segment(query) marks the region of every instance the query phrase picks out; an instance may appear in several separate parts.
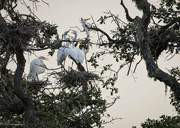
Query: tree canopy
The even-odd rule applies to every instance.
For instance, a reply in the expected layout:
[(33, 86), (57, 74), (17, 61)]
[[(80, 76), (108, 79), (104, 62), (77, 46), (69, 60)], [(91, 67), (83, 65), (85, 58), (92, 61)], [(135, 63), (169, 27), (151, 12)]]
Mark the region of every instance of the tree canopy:
[[(72, 57), (70, 58), (77, 64), (78, 70), (72, 68), (66, 69), (62, 66), (60, 70), (53, 71), (47, 75), (54, 77), (56, 81), (54, 85), (51, 80), (39, 81), (28, 81), (23, 75), (26, 61), (24, 53), (27, 52), (49, 50), (49, 55), (53, 56), (56, 49), (62, 46), (63, 42), (68, 42), (60, 38), (57, 29), (57, 25), (48, 23), (47, 21), (41, 21), (33, 12), (31, 7), (27, 5), (25, 1), (11, 0), (0, 0), (0, 75), (0, 124), (5, 127), (66, 127), (75, 127), (80, 128), (101, 127), (103, 123), (107, 123), (101, 118), (104, 116), (110, 116), (105, 114), (106, 109), (112, 106), (118, 98), (114, 98), (113, 102), (108, 104), (106, 100), (102, 98), (101, 84), (103, 88), (111, 89), (111, 94), (118, 93), (115, 83), (118, 78), (118, 74), (121, 69), (128, 65), (127, 76), (131, 70), (136, 71), (136, 68), (143, 59), (146, 65), (146, 69), (149, 77), (162, 82), (171, 89), (172, 93), (171, 98), (171, 103), (176, 109), (179, 115), (180, 111), (180, 74), (178, 66), (171, 69), (167, 72), (163, 71), (158, 65), (158, 60), (163, 52), (169, 53), (173, 57), (179, 54), (180, 44), (180, 19), (179, 15), (180, 3), (178, 0), (161, 0), (158, 7), (150, 3), (146, 0), (132, 0), (136, 5), (137, 9), (142, 10), (142, 16), (132, 17), (123, 1), (121, 0), (120, 5), (124, 9), (128, 23), (123, 22), (121, 18), (109, 11), (97, 21), (101, 24), (105, 24), (107, 20), (111, 20), (116, 25), (116, 29), (111, 31), (111, 35), (100, 28), (94, 20), (92, 24), (86, 23), (87, 30), (97, 32), (98, 42), (91, 42), (91, 38), (76, 40), (75, 45), (85, 49), (94, 44), (99, 47), (105, 48), (106, 50), (94, 53), (88, 61), (95, 68), (99, 66), (97, 60), (106, 54), (111, 54), (115, 62), (124, 62), (119, 64), (119, 69), (115, 71), (111, 69), (112, 64), (105, 64), (99, 74), (87, 71), (80, 63), (76, 63)], [(166, 127), (165, 123), (173, 123), (172, 127), (179, 126), (179, 117), (170, 117), (162, 116), (160, 121), (148, 120), (140, 126), (145, 127)], [(29, 10), (29, 14), (24, 14), (18, 11), (17, 7), (22, 3)], [(16, 61), (16, 69), (14, 72), (7, 68), (7, 64), (11, 61)], [(113, 75), (107, 78), (100, 77), (108, 71), (113, 71)], [(135, 64), (134, 70), (132, 67), (137, 57), (141, 58), (139, 62)], [(28, 1), (37, 4), (38, 0)], [(42, 0), (43, 4), (49, 4)]]

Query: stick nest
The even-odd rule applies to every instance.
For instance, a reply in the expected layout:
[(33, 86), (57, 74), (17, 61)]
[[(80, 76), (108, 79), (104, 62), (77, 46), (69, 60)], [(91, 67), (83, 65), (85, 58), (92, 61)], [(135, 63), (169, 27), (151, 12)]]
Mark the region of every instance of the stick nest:
[(80, 86), (87, 85), (88, 83), (89, 82), (93, 80), (98, 80), (99, 78), (99, 76), (98, 75), (91, 72), (81, 71), (82, 72), (78, 71), (72, 69), (69, 71), (65, 72), (61, 72), (57, 73), (59, 76), (59, 81), (60, 83), (64, 83), (64, 84), (76, 87), (77, 85)]
[(40, 90), (48, 85), (50, 85), (50, 82), (49, 84), (47, 80), (45, 81), (29, 82), (28, 84), (29, 86), (29, 91), (33, 93), (33, 94), (37, 94)]

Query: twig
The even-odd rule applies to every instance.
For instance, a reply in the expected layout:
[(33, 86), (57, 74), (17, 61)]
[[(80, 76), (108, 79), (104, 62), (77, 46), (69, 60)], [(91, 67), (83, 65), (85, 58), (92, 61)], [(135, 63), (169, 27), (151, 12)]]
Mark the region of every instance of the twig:
[(38, 16), (35, 15), (31, 10), (30, 6), (27, 5), (25, 1), (26, 0), (23, 0), (23, 2), (26, 7), (30, 12), (32, 14), (40, 21), (41, 21)]
[(116, 100), (120, 99), (120, 96), (116, 96), (118, 97), (115, 97), (113, 102), (108, 104), (111, 104), (105, 108), (108, 108), (115, 104)]
[(133, 73), (135, 73), (135, 71), (138, 65), (143, 59), (142, 56), (140, 60), (140, 61), (136, 63), (136, 65), (134, 69)]
[(169, 55), (170, 57), (171, 53), (166, 57), (167, 61), (171, 60), (176, 54), (175, 52), (169, 59), (167, 59)]
[[(102, 34), (106, 36), (109, 41), (114, 42), (113, 38), (112, 40), (111, 38), (106, 32), (101, 29), (96, 27), (95, 25), (95, 27), (91, 27), (87, 26), (88, 29), (94, 30), (98, 32), (98, 31), (102, 33)], [(99, 39), (99, 36), (98, 37)]]
[(43, 0), (41, 1), (50, 7), (49, 3), (48, 3)]
[[(97, 25), (95, 23), (93, 16), (91, 16), (91, 18), (93, 22), (93, 23), (97, 29)], [(99, 34), (97, 30), (97, 33), (98, 39), (101, 39)], [(87, 24), (86, 27), (88, 28)], [(101, 41), (103, 42), (102, 39)]]
[[(103, 125), (105, 124), (112, 123), (113, 125), (113, 121), (119, 119), (124, 119), (122, 118), (112, 118), (111, 120), (104, 122), (100, 123)], [(95, 127), (96, 127), (96, 125), (92, 126)]]
[(118, 27), (120, 30), (120, 26), (118, 20), (117, 22), (117, 18), (113, 13), (112, 15), (111, 11), (109, 11), (110, 15), (115, 23)]
[(130, 64), (127, 75), (128, 77), (132, 64), (135, 54), (133, 54), (133, 56), (131, 60)]

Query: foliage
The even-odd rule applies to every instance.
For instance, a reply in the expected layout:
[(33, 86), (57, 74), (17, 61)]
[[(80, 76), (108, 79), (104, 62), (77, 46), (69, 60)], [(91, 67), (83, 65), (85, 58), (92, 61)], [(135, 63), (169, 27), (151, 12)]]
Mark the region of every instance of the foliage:
[[(93, 73), (84, 71), (82, 72), (71, 69), (67, 70), (63, 68), (50, 73), (48, 77), (54, 77), (56, 83), (51, 83), (48, 79), (44, 81), (33, 81), (31, 82), (27, 81), (26, 77), (22, 75), (24, 71), (25, 62), (24, 53), (27, 52), (31, 53), (35, 51), (42, 51), (48, 49), (50, 57), (54, 55), (55, 50), (62, 46), (63, 40), (59, 38), (57, 30), (58, 26), (55, 24), (51, 24), (46, 21), (42, 21), (32, 12), (32, 8), (27, 3), (29, 2), (35, 5), (39, 2), (42, 2), (48, 4), (43, 1), (34, 0), (32, 1), (22, 1), (12, 0), (6, 1), (2, 0), (1, 9), (3, 9), (6, 14), (0, 14), (0, 56), (0, 101), (0, 127), (39, 127), (59, 127), (66, 128), (75, 127), (80, 128), (101, 127), (101, 125), (107, 121), (101, 120), (104, 115), (107, 107), (107, 102), (102, 96), (100, 86), (96, 83), (100, 78), (98, 75)], [(80, 48), (88, 49), (92, 44), (87, 44), (91, 41), (87, 38), (78, 42)], [(18, 10), (18, 4), (23, 4), (29, 10), (30, 14), (22, 14)], [(9, 61), (15, 61), (16, 71), (7, 70), (7, 65)]]
[[(158, 7), (154, 7), (156, 6), (152, 5), (152, 16), (158, 20), (158, 23), (166, 23), (166, 24), (178, 17), (178, 12), (179, 14), (178, 10), (180, 9), (180, 5), (178, 1), (179, 0), (161, 0), (160, 6)], [(176, 30), (179, 30), (179, 22), (175, 23), (172, 27)]]
[[(74, 127), (82, 128), (86, 127), (88, 128), (94, 125), (98, 127), (101, 127), (102, 122), (101, 118), (103, 117), (106, 110), (106, 100), (103, 99), (101, 95), (101, 90), (96, 83), (95, 80), (98, 80), (99, 78), (96, 74), (85, 72), (79, 72), (71, 69), (71, 71), (65, 72), (64, 71), (58, 72), (53, 72), (52, 75), (56, 78), (57, 84), (53, 85), (47, 81), (29, 82), (24, 79), (23, 88), (26, 92), (32, 99), (34, 106), (36, 117), (36, 127), (61, 127), (65, 128)], [(21, 126), (25, 127), (26, 123), (23, 119), (25, 115), (23, 107), (21, 109), (21, 102), (12, 91), (13, 86), (12, 85), (12, 81), (7, 81), (5, 75), (1, 80), (1, 90), (3, 90), (0, 96), (1, 101), (0, 105), (2, 110), (0, 114), (1, 118), (1, 123), (6, 124), (18, 124)], [(10, 80), (13, 78), (7, 78)], [(7, 104), (11, 104), (8, 107)], [(7, 83), (2, 83), (5, 81)]]
[[(102, 99), (100, 90), (94, 82), (94, 75), (89, 73), (90, 74), (84, 73), (84, 76), (83, 74), (79, 72), (72, 70), (71, 71), (64, 74), (64, 72), (58, 72), (54, 74), (56, 78), (60, 78), (61, 79), (57, 79), (57, 83), (55, 87), (53, 87), (54, 92), (50, 91), (49, 95), (44, 92), (42, 94), (38, 94), (38, 96), (35, 100), (36, 112), (38, 123), (39, 126), (45, 125), (49, 127), (53, 127), (51, 126), (58, 127), (91, 127), (94, 122), (96, 126), (100, 127), (101, 125), (101, 116), (104, 112), (106, 109), (105, 102), (106, 101)], [(82, 80), (85, 76), (88, 80)], [(81, 77), (77, 76), (82, 75)], [(46, 122), (46, 124), (43, 123)], [(63, 78), (62, 76), (63, 73)], [(92, 84), (87, 84), (90, 83)]]
[[(180, 101), (177, 96), (177, 95), (172, 92), (171, 93), (171, 97), (170, 95), (171, 102), (170, 102), (175, 108), (178, 114), (180, 114)], [(178, 89), (178, 91), (179, 91), (179, 90)]]
[(141, 124), (142, 128), (176, 128), (180, 127), (180, 117), (178, 116), (172, 116), (174, 117), (162, 115), (160, 118), (160, 120), (148, 119), (143, 123)]
[[(111, 35), (106, 33), (106, 32), (98, 27), (94, 23), (88, 26), (89, 29), (98, 32), (98, 40), (99, 46), (105, 49), (92, 55), (91, 59), (92, 64), (95, 67), (99, 66), (96, 60), (103, 58), (106, 54), (110, 54), (113, 59), (116, 61), (120, 68), (117, 70), (113, 69), (112, 63), (106, 64), (102, 66), (101, 75), (105, 74), (107, 70), (114, 72), (114, 75), (105, 80), (106, 81), (102, 80), (103, 85), (107, 88), (106, 83), (112, 84), (113, 85), (116, 80), (118, 72), (125, 66), (128, 66), (128, 71), (127, 75), (129, 74), (130, 70), (136, 71), (136, 69), (141, 60), (145, 60), (146, 64), (146, 68), (148, 72), (149, 77), (154, 78), (154, 80), (158, 80), (164, 82), (165, 86), (169, 86), (171, 89), (171, 103), (179, 114), (180, 102), (180, 97), (179, 72), (179, 67), (174, 68), (169, 70), (169, 74), (165, 73), (161, 74), (163, 72), (158, 66), (158, 60), (161, 55), (164, 51), (173, 57), (179, 54), (178, 50), (180, 46), (179, 40), (180, 40), (179, 25), (180, 26), (179, 12), (180, 4), (178, 0), (161, 0), (158, 7), (153, 4), (150, 5), (146, 0), (133, 0), (135, 3), (137, 8), (143, 12), (142, 17), (138, 16), (131, 18), (127, 8), (126, 7), (123, 2), (123, 0), (121, 0), (121, 4), (124, 9), (126, 14), (126, 19), (130, 22), (126, 23), (121, 20), (118, 15), (114, 15), (109, 11), (105, 13), (105, 15), (100, 17), (98, 21), (100, 25), (104, 25), (109, 20), (117, 26), (115, 30), (111, 30)], [(142, 127), (179, 127), (179, 115), (174, 117), (166, 116), (161, 116), (161, 120), (154, 120), (148, 119), (144, 124), (143, 122)], [(140, 56), (140, 61), (137, 61), (137, 56)], [(136, 63), (133, 70), (132, 68), (135, 61)], [(108, 40), (103, 40), (105, 36)], [(147, 51), (150, 50), (150, 52)]]
[(180, 79), (180, 71), (179, 67), (174, 67), (176, 68), (173, 68), (169, 71), (173, 78), (177, 80), (178, 82)]
[[(101, 127), (104, 122), (102, 119), (107, 108), (115, 103), (113, 103), (108, 106), (106, 100), (102, 98), (100, 86), (111, 90), (111, 95), (119, 92), (115, 85), (119, 73), (125, 66), (128, 68), (127, 75), (135, 72), (137, 67), (141, 60), (145, 61), (147, 71), (149, 76), (164, 83), (165, 85), (170, 87), (172, 91), (171, 99), (171, 103), (179, 113), (180, 103), (179, 71), (179, 67), (169, 70), (169, 74), (161, 70), (158, 66), (157, 61), (161, 54), (165, 51), (173, 56), (178, 54), (177, 47), (180, 47), (179, 40), (180, 40), (179, 21), (179, 11), (180, 5), (177, 0), (161, 0), (159, 8), (151, 4), (151, 9), (147, 0), (133, 0), (139, 10), (143, 12), (142, 17), (136, 16), (135, 18), (131, 18), (127, 9), (121, 0), (121, 4), (125, 11), (128, 23), (123, 22), (118, 15), (115, 15), (108, 11), (96, 21), (105, 26), (108, 19), (117, 26), (115, 30), (111, 30), (111, 36), (97, 26), (96, 23), (86, 24), (88, 29), (94, 31), (98, 32), (98, 46), (104, 49), (93, 54), (88, 61), (95, 69), (102, 69), (100, 72), (101, 77), (91, 72), (81, 71), (77, 71), (70, 68), (67, 70), (62, 67), (61, 70), (50, 73), (48, 77), (52, 77), (56, 80), (55, 84), (48, 81), (29, 82), (22, 76), (25, 65), (24, 51), (28, 52), (41, 51), (47, 49), (49, 50), (49, 55), (53, 56), (55, 51), (62, 45), (63, 40), (59, 38), (56, 24), (51, 24), (45, 21), (41, 21), (33, 12), (31, 8), (24, 1), (12, 0), (1, 0), (0, 10), (2, 10), (6, 13), (0, 15), (0, 75), (0, 101), (0, 125), (9, 127), (13, 126), (26, 127), (65, 127), (63, 128), (75, 127), (80, 128)], [(179, 116), (171, 117), (162, 115), (160, 120), (153, 120), (149, 119), (140, 126), (144, 127), (179, 127)], [(91, 45), (85, 45), (92, 40), (86, 38), (85, 40), (75, 41), (80, 48), (88, 49)], [(16, 9), (21, 2), (29, 10), (30, 14), (22, 14)], [(15, 72), (6, 69), (9, 61), (15, 61), (17, 66)], [(103, 60), (105, 55), (110, 55), (114, 61), (110, 61), (101, 66), (98, 61)], [(29, 0), (29, 2), (35, 5), (39, 2), (46, 2), (35, 0)], [(112, 63), (118, 64), (119, 68), (115, 70)]]

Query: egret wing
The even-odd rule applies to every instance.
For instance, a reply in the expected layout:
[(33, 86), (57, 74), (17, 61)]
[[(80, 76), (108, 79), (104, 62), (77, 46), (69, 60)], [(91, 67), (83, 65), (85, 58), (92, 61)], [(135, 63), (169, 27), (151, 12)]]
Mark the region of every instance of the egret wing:
[(57, 54), (57, 64), (59, 65), (66, 59), (67, 55), (65, 52), (65, 48), (64, 47), (60, 47)]
[(70, 56), (78, 63), (77, 53), (78, 55), (78, 53), (76, 49), (73, 49), (67, 48), (66, 47), (65, 52)]

